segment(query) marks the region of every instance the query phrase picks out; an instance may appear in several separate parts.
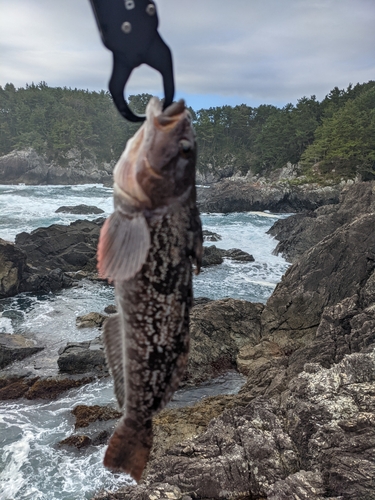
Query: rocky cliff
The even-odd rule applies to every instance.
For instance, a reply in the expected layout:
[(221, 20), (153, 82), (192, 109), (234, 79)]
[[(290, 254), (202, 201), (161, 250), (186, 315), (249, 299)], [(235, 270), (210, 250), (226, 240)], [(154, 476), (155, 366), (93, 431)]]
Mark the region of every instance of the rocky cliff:
[[(174, 418), (163, 412), (155, 420), (155, 447), (143, 481), (138, 485), (124, 488), (115, 493), (104, 492), (95, 497), (99, 500), (119, 499), (146, 500), (168, 498), (172, 500), (213, 499), (324, 500), (374, 499), (375, 454), (375, 214), (372, 201), (373, 185), (360, 183), (351, 194), (344, 194), (337, 212), (343, 213), (349, 198), (368, 201), (359, 203), (356, 212), (352, 203), (351, 216), (301, 254), (287, 272), (264, 308), (249, 308), (249, 313), (239, 321), (233, 318), (234, 329), (230, 336), (238, 340), (234, 348), (237, 367), (247, 375), (247, 381), (238, 395), (219, 399), (217, 404), (198, 405), (185, 414), (184, 430), (172, 422), (179, 422), (179, 411), (175, 410)], [(201, 419), (199, 427), (195, 416), (204, 410), (213, 418), (208, 424)], [(217, 312), (212, 321), (218, 320), (218, 332), (223, 324)], [(173, 434), (180, 432), (182, 442)], [(224, 410), (220, 415), (216, 409), (221, 406)], [(326, 217), (333, 212), (328, 207)]]
[(248, 211), (261, 211), (268, 210), (275, 213), (289, 213), (315, 209), (323, 205), (338, 203), (342, 186), (322, 186), (305, 184), (300, 186), (282, 182), (271, 183), (265, 182), (251, 182), (244, 179), (233, 178), (220, 181), (207, 187), (198, 187), (198, 202), (201, 212), (215, 212), (224, 213)]
[(98, 162), (96, 158), (83, 158), (81, 152), (77, 150), (72, 150), (63, 158), (59, 160), (48, 159), (46, 156), (40, 155), (34, 150), (30, 148), (22, 151), (14, 151), (0, 158), (0, 178), (2, 184), (13, 184), (24, 183), (28, 185), (59, 185), (101, 183), (112, 186), (112, 172), (114, 164)]
[(339, 203), (335, 205), (323, 206), (313, 211), (296, 215), (277, 221), (268, 232), (279, 241), (274, 254), (281, 253), (287, 260), (292, 262), (296, 260), (307, 250), (324, 238), (332, 234), (340, 227), (353, 221), (363, 214), (367, 214), (375, 211), (375, 182), (368, 182), (364, 183), (358, 183), (351, 186), (346, 186), (340, 194)]

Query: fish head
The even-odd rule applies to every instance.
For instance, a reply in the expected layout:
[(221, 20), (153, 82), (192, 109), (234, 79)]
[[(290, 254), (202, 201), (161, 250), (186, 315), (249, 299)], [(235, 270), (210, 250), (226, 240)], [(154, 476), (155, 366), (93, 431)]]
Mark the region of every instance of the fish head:
[(114, 180), (119, 188), (133, 199), (134, 203), (140, 207), (152, 209), (170, 204), (174, 200), (186, 196), (195, 187), (196, 141), (191, 116), (183, 100), (171, 104), (164, 112), (159, 98), (153, 97), (148, 104), (146, 111), (146, 121), (134, 136), (127, 144), (126, 148), (117, 165), (114, 172)]

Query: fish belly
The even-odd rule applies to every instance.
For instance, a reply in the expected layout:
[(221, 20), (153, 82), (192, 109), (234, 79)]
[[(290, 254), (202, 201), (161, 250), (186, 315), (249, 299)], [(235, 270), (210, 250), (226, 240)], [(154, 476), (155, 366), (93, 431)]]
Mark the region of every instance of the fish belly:
[(104, 338), (108, 363), (114, 379), (116, 396), (124, 413), (109, 444), (104, 464), (112, 469), (126, 471), (138, 480), (146, 464), (152, 444), (152, 417), (166, 405), (178, 387), (186, 367), (189, 345), (189, 311), (192, 304), (192, 278), (191, 247), (193, 239), (189, 233), (190, 221), (189, 211), (180, 207), (174, 208), (161, 215), (155, 216), (150, 215), (147, 220), (150, 230), (151, 241), (149, 254), (141, 270), (131, 280), (115, 282), (116, 299), (118, 307), (118, 314), (108, 320), (104, 330)]

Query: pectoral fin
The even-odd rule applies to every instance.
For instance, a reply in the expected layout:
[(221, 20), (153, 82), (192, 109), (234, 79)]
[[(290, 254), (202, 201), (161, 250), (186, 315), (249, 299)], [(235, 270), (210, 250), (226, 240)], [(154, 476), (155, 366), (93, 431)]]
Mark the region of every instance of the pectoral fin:
[(100, 275), (112, 281), (126, 281), (132, 278), (142, 267), (147, 257), (150, 246), (150, 235), (148, 226), (145, 218), (142, 212), (133, 213), (128, 215), (116, 210), (106, 221), (102, 227), (99, 239), (97, 255), (98, 263), (98, 270)]
[(123, 334), (120, 316), (117, 314), (106, 320), (103, 331), (103, 337), (105, 349), (106, 360), (114, 382), (114, 388), (116, 397), (120, 408), (123, 408), (125, 400), (125, 390), (124, 367), (123, 338)]

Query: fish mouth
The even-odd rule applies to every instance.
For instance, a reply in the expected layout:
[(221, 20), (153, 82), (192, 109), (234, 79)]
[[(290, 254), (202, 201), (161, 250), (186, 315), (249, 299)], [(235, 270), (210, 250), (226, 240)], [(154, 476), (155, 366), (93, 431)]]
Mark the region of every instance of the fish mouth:
[(163, 111), (161, 101), (157, 97), (153, 97), (148, 104), (146, 112), (147, 120), (163, 127), (168, 127), (175, 124), (179, 120), (181, 116), (186, 110), (185, 102), (182, 98), (178, 101), (174, 102)]

